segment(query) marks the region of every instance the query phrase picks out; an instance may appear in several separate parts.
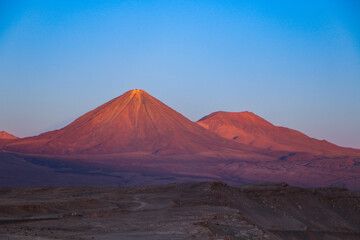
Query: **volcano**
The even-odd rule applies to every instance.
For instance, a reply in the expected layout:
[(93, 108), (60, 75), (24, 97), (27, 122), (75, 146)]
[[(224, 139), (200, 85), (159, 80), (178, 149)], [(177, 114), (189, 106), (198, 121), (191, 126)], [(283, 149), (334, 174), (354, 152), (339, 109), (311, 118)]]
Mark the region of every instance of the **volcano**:
[(237, 142), (261, 148), (265, 148), (271, 150), (277, 150), (295, 152), (305, 152), (315, 154), (337, 155), (360, 154), (358, 150), (340, 147), (324, 140), (319, 140), (308, 136), (298, 131), (284, 127), (276, 126), (262, 118), (251, 112), (228, 112), (219, 111), (210, 114), (199, 120), (197, 123), (205, 128), (210, 130), (228, 139), (231, 139)]
[(62, 129), (45, 133), (35, 137), (25, 138), (7, 145), (5, 150), (27, 153), (40, 153), (60, 155), (65, 154), (105, 154), (139, 152), (157, 154), (190, 154), (202, 152), (218, 152), (234, 150), (238, 151), (252, 149), (250, 147), (233, 142), (223, 138), (207, 130), (186, 118), (182, 115), (153, 97), (143, 90), (133, 89), (78, 118), (72, 123)]
[(0, 139), (17, 139), (19, 138), (15, 136), (6, 132), (7, 131), (0, 131)]

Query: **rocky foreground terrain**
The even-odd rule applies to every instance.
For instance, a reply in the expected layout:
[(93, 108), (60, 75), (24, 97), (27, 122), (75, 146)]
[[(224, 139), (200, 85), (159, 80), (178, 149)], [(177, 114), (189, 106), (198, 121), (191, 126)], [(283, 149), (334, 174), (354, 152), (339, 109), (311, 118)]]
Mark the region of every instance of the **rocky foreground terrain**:
[(275, 239), (360, 239), (360, 192), (338, 188), (306, 189), (290, 186), (284, 183), (271, 183), (244, 185), (233, 187), (220, 182), (205, 182), (203, 183), (191, 183), (136, 187), (47, 187), (25, 188), (0, 188), (0, 239), (96, 239), (100, 240), (121, 239)]

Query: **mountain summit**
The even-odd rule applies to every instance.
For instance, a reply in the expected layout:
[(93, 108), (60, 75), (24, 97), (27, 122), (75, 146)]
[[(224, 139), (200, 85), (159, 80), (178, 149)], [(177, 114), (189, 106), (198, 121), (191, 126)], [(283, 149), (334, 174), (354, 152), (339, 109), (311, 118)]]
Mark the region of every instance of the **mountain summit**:
[(6, 132), (7, 131), (0, 131), (0, 139), (17, 139), (19, 138), (15, 136)]
[(62, 129), (42, 134), (36, 137), (26, 138), (8, 145), (6, 149), (13, 151), (32, 153), (61, 154), (81, 153), (98, 154), (136, 152), (140, 152), (158, 154), (189, 154), (201, 152), (222, 151), (231, 148), (239, 150), (249, 148), (223, 138), (205, 129), (164, 104), (143, 90), (134, 89), (127, 92), (80, 117), (70, 124)]
[(278, 150), (296, 152), (306, 152), (316, 154), (345, 154), (353, 152), (359, 154), (358, 150), (340, 147), (326, 141), (308, 137), (308, 136), (298, 131), (291, 129), (274, 125), (262, 118), (251, 112), (226, 112), (221, 111), (212, 113), (196, 122), (205, 128), (210, 130), (218, 134), (223, 137), (234, 140), (241, 143), (261, 148), (264, 148), (272, 150)]

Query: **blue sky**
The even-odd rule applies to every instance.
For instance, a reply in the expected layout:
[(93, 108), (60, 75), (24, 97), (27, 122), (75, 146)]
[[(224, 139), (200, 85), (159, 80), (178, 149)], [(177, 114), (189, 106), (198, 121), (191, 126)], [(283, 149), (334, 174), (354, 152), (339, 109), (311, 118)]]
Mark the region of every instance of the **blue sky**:
[(251, 111), (277, 125), (293, 128), (313, 137), (325, 139), (340, 145), (360, 148), (360, 1), (354, 1), (184, 1), (42, 1), (0, 0), (0, 128), (21, 137), (33, 135), (62, 127), (81, 115), (109, 100), (133, 88), (143, 89), (192, 120), (196, 120), (214, 111)]

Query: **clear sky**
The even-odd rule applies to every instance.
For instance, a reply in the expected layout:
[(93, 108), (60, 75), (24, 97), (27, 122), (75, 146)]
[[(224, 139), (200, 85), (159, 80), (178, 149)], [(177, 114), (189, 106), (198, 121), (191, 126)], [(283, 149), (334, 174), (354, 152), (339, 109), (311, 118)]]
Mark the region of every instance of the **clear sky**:
[(214, 1), (210, 0), (200, 1), (130, 1), (0, 0), (0, 129), (22, 137), (60, 128), (86, 112), (133, 88), (143, 89), (192, 120), (196, 120), (214, 111), (251, 111), (275, 124), (292, 128), (319, 139), (325, 139), (340, 145), (360, 148), (360, 2), (348, 0), (276, 1)]

